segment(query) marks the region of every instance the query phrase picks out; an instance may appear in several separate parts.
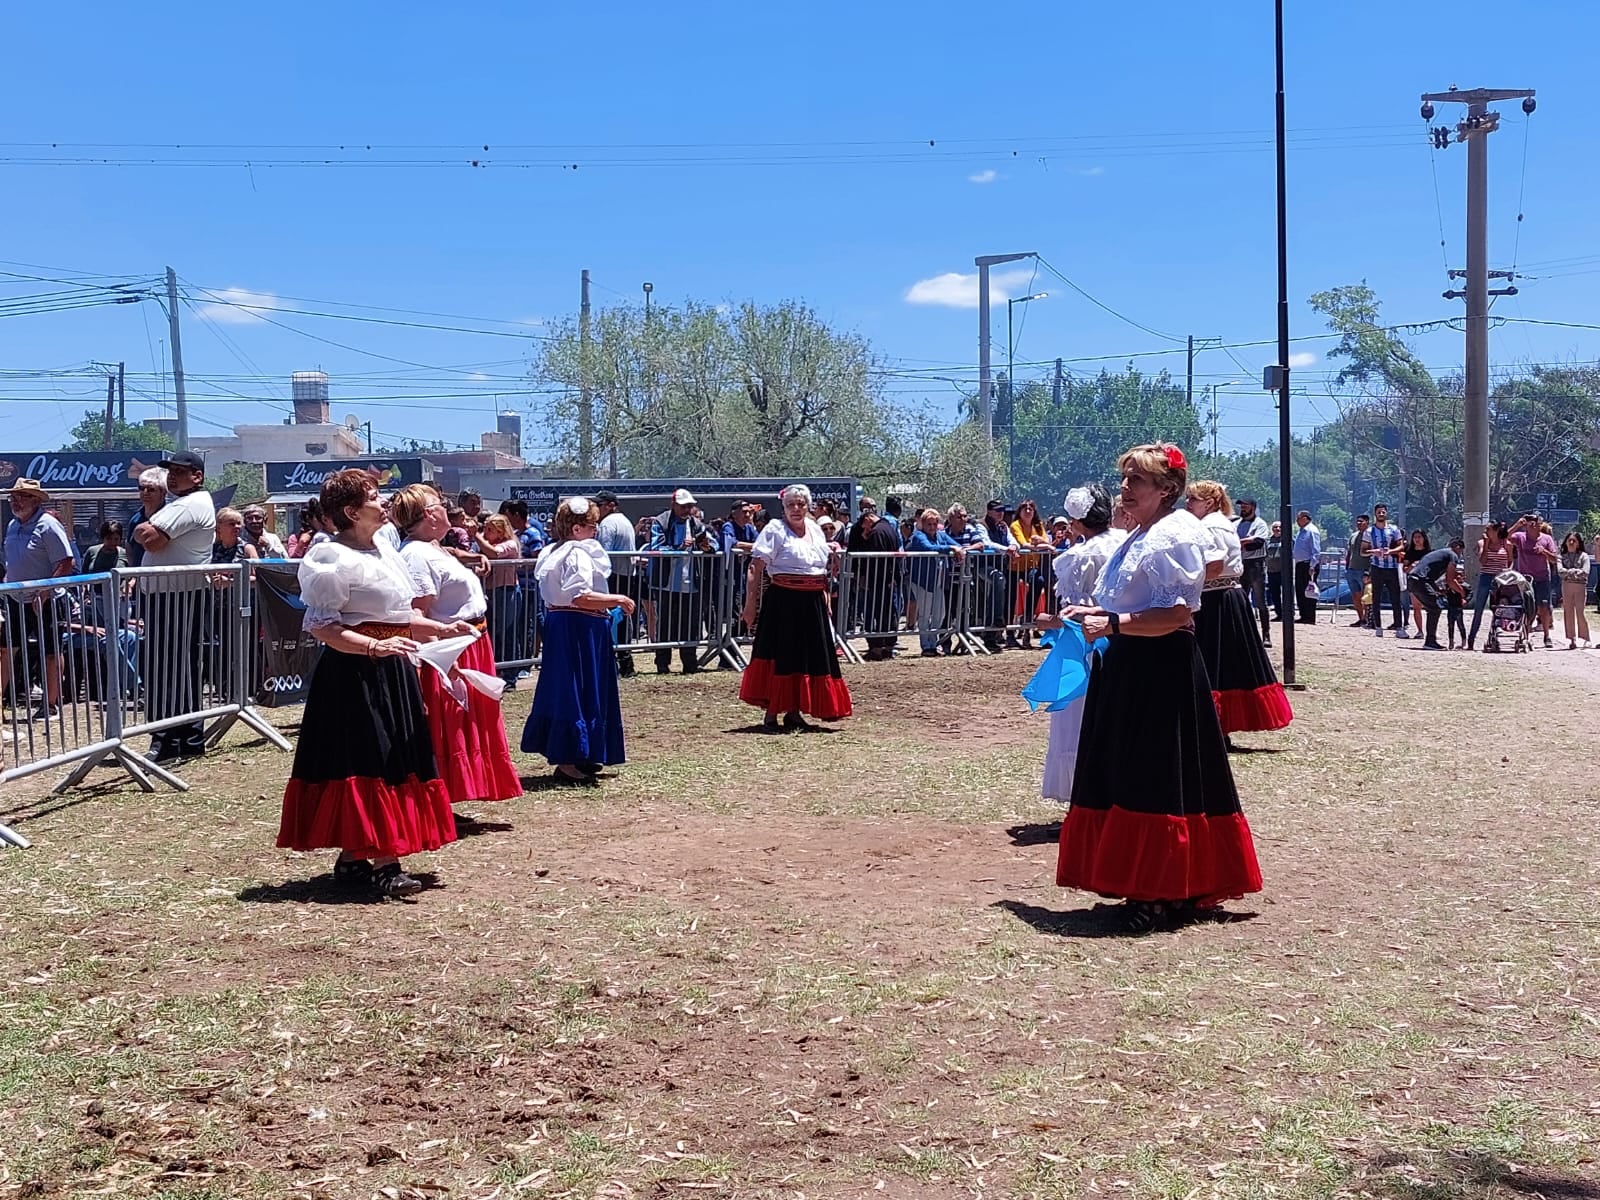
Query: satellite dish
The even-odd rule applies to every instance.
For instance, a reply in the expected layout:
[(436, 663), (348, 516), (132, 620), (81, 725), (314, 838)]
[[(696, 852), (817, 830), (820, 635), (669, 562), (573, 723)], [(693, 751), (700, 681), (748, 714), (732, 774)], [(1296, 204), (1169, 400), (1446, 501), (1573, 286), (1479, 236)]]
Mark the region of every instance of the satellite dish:
[(361, 427), (361, 423), (356, 415), (350, 414), (345, 417), (344, 423), (347, 428), (352, 431), (356, 431)]

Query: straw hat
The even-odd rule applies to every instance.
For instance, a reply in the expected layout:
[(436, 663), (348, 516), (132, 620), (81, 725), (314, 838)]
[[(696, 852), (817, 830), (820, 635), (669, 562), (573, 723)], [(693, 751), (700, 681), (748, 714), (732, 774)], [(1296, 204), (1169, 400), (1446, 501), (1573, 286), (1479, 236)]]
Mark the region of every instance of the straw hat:
[(43, 488), (38, 480), (25, 478), (20, 478), (12, 485), (9, 494), (12, 499), (21, 496), (34, 496), (41, 502), (46, 502), (50, 499), (49, 495)]

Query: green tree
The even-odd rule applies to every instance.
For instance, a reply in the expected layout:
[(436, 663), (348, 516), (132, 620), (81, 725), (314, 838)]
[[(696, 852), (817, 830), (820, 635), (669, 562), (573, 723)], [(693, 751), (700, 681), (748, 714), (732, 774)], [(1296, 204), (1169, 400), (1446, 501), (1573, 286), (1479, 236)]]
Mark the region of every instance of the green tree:
[(129, 423), (113, 417), (110, 446), (106, 446), (104, 410), (86, 410), (84, 417), (69, 433), (69, 440), (61, 449), (65, 451), (98, 451), (103, 449), (151, 451), (171, 450), (176, 447), (173, 438), (155, 426)]
[(232, 502), (235, 508), (262, 501), (266, 498), (264, 467), (259, 464), (233, 462), (225, 465), (217, 479), (206, 481), (210, 490), (219, 491), (231, 485), (237, 486)]
[(559, 389), (559, 397), (547, 407), (551, 434), (566, 456), (576, 457), (582, 391), (586, 383), (593, 398), (596, 469), (604, 470), (613, 456), (621, 474), (643, 477), (829, 474), (873, 478), (898, 469), (908, 462), (904, 422), (883, 397), (870, 347), (860, 336), (833, 330), (805, 305), (791, 300), (768, 308), (748, 302), (733, 308), (693, 303), (677, 309), (654, 308), (648, 318), (637, 308), (604, 309), (595, 316), (586, 351), (574, 321), (558, 326), (534, 366), (535, 381)]

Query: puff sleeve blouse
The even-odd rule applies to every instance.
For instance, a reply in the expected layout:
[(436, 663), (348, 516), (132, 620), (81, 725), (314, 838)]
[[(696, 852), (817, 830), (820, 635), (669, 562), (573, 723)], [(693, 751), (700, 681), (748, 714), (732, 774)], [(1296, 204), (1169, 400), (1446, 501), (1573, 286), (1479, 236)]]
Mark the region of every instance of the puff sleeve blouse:
[(1179, 508), (1148, 527), (1131, 534), (1105, 567), (1095, 594), (1095, 603), (1112, 612), (1127, 613), (1183, 605), (1193, 610), (1198, 608), (1203, 588), (1207, 548), (1213, 544), (1207, 532), (1193, 515)]

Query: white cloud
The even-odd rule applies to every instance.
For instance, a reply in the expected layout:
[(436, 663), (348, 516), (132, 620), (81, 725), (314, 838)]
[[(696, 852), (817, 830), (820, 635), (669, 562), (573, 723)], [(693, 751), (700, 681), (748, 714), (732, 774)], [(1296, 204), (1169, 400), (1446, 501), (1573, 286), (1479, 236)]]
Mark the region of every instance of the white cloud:
[(260, 311), (280, 308), (280, 300), (274, 294), (255, 292), (235, 286), (223, 290), (202, 293), (208, 301), (195, 306), (197, 315), (218, 323), (230, 324), (247, 324), (262, 320)]
[(1077, 169), (1076, 174), (1086, 177), (1097, 177), (1105, 174), (1105, 167), (1096, 165), (1087, 168)]
[[(904, 298), (910, 304), (966, 309), (977, 309), (979, 305), (978, 273), (949, 272), (915, 282), (906, 292)], [(990, 271), (991, 304), (1001, 303), (1026, 287), (1033, 274), (1032, 268), (1010, 268)]]
[(966, 177), (969, 182), (975, 184), (988, 184), (996, 181), (999, 177), (997, 172), (993, 169), (986, 169)]
[(467, 379), (473, 382), (489, 382), (492, 376), (483, 372), (475, 371), (468, 374)]
[(1317, 354), (1309, 351), (1290, 354), (1287, 364), (1292, 368), (1298, 368), (1311, 366), (1319, 360)]

